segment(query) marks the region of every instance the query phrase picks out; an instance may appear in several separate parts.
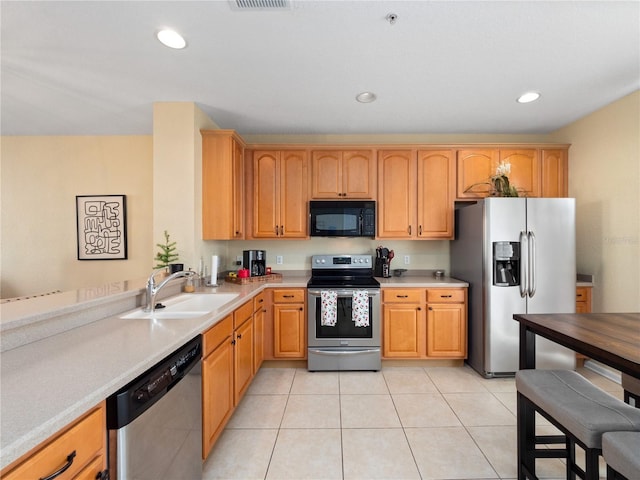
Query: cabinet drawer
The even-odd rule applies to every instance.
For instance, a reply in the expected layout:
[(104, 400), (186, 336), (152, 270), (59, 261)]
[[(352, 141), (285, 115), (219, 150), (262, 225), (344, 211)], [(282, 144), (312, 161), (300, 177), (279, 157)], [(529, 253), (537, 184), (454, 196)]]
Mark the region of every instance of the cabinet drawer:
[(465, 293), (463, 289), (428, 289), (427, 292), (427, 303), (461, 303), (465, 301)]
[(265, 295), (264, 291), (254, 297), (253, 302), (253, 311), (256, 312), (264, 308), (265, 300)]
[(305, 293), (304, 289), (275, 289), (273, 292), (273, 303), (299, 303), (304, 302)]
[(210, 354), (210, 353), (228, 337), (231, 336), (233, 329), (233, 320), (232, 315), (229, 315), (205, 332), (203, 336), (203, 358)]
[(254, 309), (253, 306), (253, 301), (249, 301), (244, 304), (235, 310), (233, 314), (234, 320), (234, 329), (238, 328), (241, 325), (247, 320), (252, 317)]
[(56, 478), (60, 480), (70, 479), (83, 470), (86, 465), (99, 454), (104, 452), (106, 440), (106, 423), (104, 406), (100, 405), (97, 409), (92, 411), (61, 434), (47, 443), (12, 470), (1, 477), (6, 480), (15, 480), (44, 478), (61, 469), (66, 463), (71, 463), (68, 469)]
[(577, 287), (576, 290), (576, 301), (579, 302), (586, 302), (591, 299), (590, 298), (590, 287)]
[(392, 288), (390, 289), (383, 289), (382, 294), (383, 302), (386, 303), (395, 302), (418, 303), (424, 303), (424, 289), (398, 289)]

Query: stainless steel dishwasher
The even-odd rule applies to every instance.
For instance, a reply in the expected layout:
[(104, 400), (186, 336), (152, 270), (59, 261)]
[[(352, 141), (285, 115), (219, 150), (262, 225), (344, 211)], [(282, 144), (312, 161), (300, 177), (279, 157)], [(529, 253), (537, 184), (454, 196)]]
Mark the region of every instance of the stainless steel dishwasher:
[(111, 480), (189, 480), (202, 478), (201, 364), (202, 342), (200, 335), (171, 354), (107, 399), (107, 424), (109, 431), (109, 468)]

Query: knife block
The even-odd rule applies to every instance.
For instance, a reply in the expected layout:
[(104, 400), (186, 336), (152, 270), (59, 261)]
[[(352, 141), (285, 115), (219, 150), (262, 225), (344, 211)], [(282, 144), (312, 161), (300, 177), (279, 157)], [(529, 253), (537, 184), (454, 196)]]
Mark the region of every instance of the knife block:
[(382, 277), (386, 278), (390, 277), (389, 262), (384, 258), (376, 258), (374, 269), (374, 277)]

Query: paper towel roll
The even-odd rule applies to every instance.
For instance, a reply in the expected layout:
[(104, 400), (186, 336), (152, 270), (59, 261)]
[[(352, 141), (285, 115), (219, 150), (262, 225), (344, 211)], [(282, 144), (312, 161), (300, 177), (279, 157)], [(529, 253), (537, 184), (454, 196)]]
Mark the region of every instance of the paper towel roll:
[(213, 255), (212, 257), (211, 264), (211, 278), (210, 282), (211, 286), (216, 286), (217, 284), (217, 274), (219, 261), (219, 257), (217, 255)]

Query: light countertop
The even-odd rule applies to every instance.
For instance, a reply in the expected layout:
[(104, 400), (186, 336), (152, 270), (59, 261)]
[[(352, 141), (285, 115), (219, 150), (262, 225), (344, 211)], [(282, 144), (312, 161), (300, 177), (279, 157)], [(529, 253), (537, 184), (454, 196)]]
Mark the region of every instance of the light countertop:
[[(10, 339), (0, 356), (0, 420), (0, 468), (3, 468), (74, 420), (191, 339), (208, 329), (265, 288), (284, 287), (306, 288), (308, 272), (283, 272), (282, 281), (237, 285), (224, 282), (217, 288), (205, 287), (199, 289), (198, 293), (239, 293), (235, 299), (202, 317), (182, 319), (122, 319), (123, 314), (139, 307), (144, 291), (145, 280), (115, 283), (99, 288), (65, 292), (0, 305), (2, 336)], [(427, 274), (379, 279), (382, 287), (466, 287), (467, 283), (446, 277), (437, 279)], [(85, 313), (89, 311), (100, 318), (93, 319)], [(183, 283), (177, 282), (176, 294)], [(58, 325), (52, 330), (48, 324)]]

